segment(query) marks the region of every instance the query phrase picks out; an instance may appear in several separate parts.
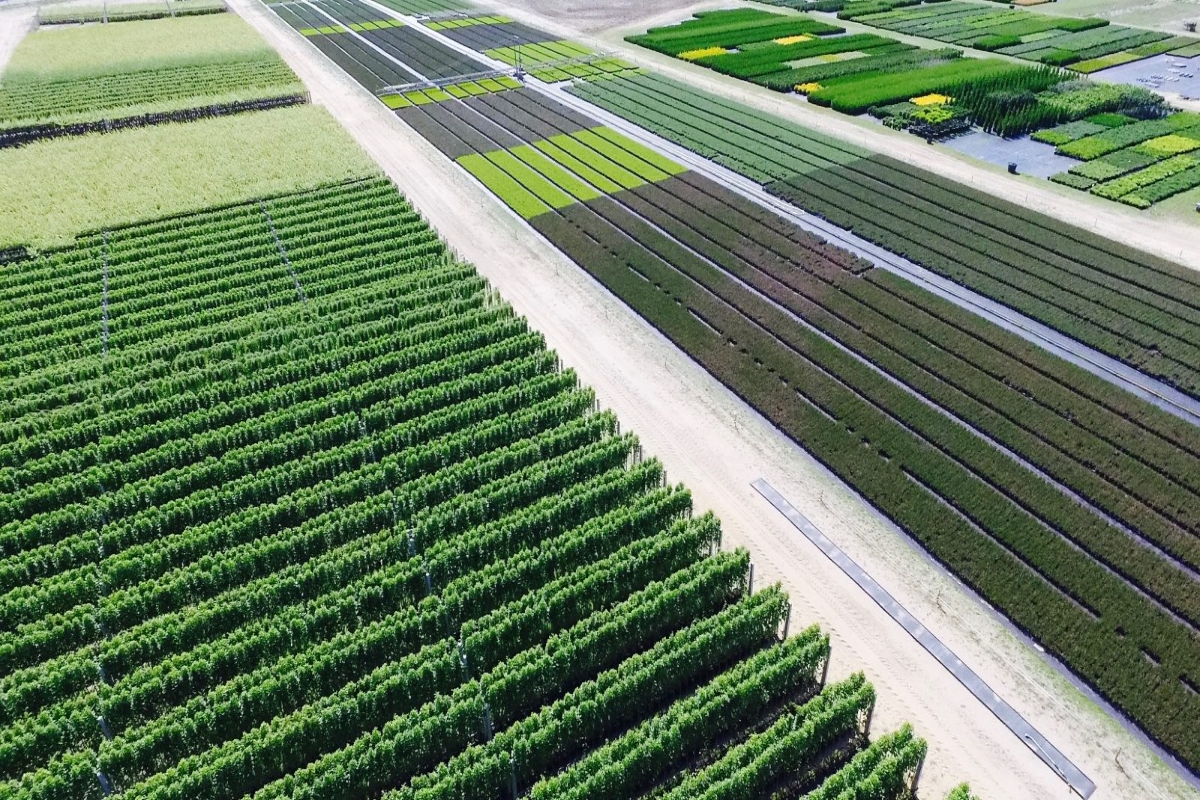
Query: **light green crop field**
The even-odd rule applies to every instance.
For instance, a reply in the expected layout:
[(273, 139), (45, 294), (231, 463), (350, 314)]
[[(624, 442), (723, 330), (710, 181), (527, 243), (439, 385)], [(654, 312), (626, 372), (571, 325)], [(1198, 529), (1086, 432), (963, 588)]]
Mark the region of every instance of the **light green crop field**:
[(324, 109), (308, 105), (200, 121), (35, 142), (24, 147), (0, 150), (0, 248), (23, 244), (38, 248), (69, 243), (80, 232), (205, 208), (377, 173), (377, 168)]
[(66, 125), (219, 105), (302, 95), (306, 90), (292, 71), (247, 24), (235, 15), (223, 13), (199, 17), (137, 21), (69, 28), (43, 28), (26, 37), (15, 51), (12, 62), (0, 78), (0, 129), (17, 129), (47, 123)]
[(55, 82), (184, 66), (230, 63), (278, 57), (250, 26), (234, 14), (211, 15), (125, 22), (119, 24), (40, 29), (27, 36), (16, 49), (2, 79), (3, 86), (8, 87), (34, 83)]

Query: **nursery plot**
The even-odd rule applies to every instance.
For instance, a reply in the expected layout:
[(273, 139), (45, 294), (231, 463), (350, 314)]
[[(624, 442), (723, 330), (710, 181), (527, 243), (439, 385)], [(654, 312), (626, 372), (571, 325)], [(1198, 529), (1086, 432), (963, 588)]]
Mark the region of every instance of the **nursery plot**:
[(351, 30), (370, 30), (376, 27), (390, 27), (394, 24), (398, 26), (403, 24), (388, 15), (382, 13), (373, 8), (355, 0), (310, 0), (313, 6), (324, 13), (337, 16), (342, 23)]
[(495, 93), (501, 93), (521, 88), (522, 84), (511, 76), (501, 75), (493, 78), (483, 78), (473, 81), (466, 81), (421, 89), (414, 89), (381, 95), (380, 100), (388, 107), (395, 110), (433, 103), (445, 102), (452, 99), (463, 99)]
[[(1165, 112), (1164, 101), (1137, 87), (1093, 84), (1069, 78), (1064, 71), (995, 58), (964, 58), (958, 49), (927, 50), (872, 33), (833, 34), (842, 30), (808, 18), (739, 10), (704, 13), (678, 24), (627, 38), (633, 42), (778, 91), (805, 94), (810, 102), (850, 114), (871, 113), (893, 129), (906, 130), (930, 140), (961, 134), (976, 126), (1006, 138), (1103, 112), (1137, 109), (1144, 116), (1152, 116), (1156, 105)], [(757, 33), (785, 23), (814, 26), (808, 33), (760, 40)], [(949, 18), (977, 13), (981, 7), (947, 2)], [(923, 9), (911, 11), (923, 25), (932, 19), (943, 25), (944, 17)], [(891, 19), (886, 13), (863, 16), (863, 20)], [(952, 36), (943, 40), (958, 43)]]
[(446, 79), (489, 72), (489, 67), (418, 32), (407, 28), (394, 28), (386, 30), (367, 31), (363, 35), (370, 41), (396, 58), (409, 65), (425, 79)]
[(1038, 134), (1043, 140), (1058, 143), (1058, 152), (1084, 161), (1051, 178), (1056, 182), (1139, 208), (1145, 208), (1177, 194), (1200, 187), (1200, 159), (1193, 154), (1200, 150), (1200, 115), (1181, 111), (1166, 118), (1138, 121), (1125, 117), (1122, 123), (1099, 128), (1084, 135), (1069, 135), (1065, 126)]
[(477, 51), (482, 52), (489, 49), (555, 41), (557, 37), (505, 17), (492, 16), (433, 21), (425, 22), (426, 27), (438, 31), (448, 38), (466, 45)]
[(111, 26), (86, 26), (31, 34), (23, 40), (5, 69), (5, 85), (59, 81), (145, 71), (174, 66), (221, 63), (261, 59), (265, 55), (277, 56), (255, 31), (234, 14), (221, 14), (173, 20), (154, 20)]
[[(0, 150), (0, 248), (27, 244), (39, 247), (67, 244), (78, 231), (96, 230), (105, 224), (124, 224), (230, 202), (244, 197), (293, 191), (306, 180), (337, 181), (362, 175), (369, 163), (360, 152), (344, 146), (346, 136), (327, 113), (310, 105), (196, 122), (38, 142), (20, 148)], [(258, 155), (264, 150), (273, 154), (268, 160)], [(179, 152), (188, 152), (188, 159), (178, 159)]]
[(461, 11), (468, 8), (469, 4), (460, 0), (379, 0), (380, 3), (402, 14), (417, 16), (423, 16), (442, 15)]
[[(1193, 570), (1200, 566), (1200, 518), (1180, 513), (1200, 499), (1200, 485), (1190, 476), (1200, 463), (1200, 438), (1194, 428), (1134, 398), (1113, 393), (1104, 383), (893, 276), (874, 270), (699, 176), (642, 173), (568, 132), (534, 143), (535, 156), (509, 142), (561, 124), (560, 106), (541, 95), (517, 93), (541, 108), (539, 125), (510, 112), (457, 115), (453, 147), (443, 148), (507, 204), (888, 514), (948, 566), (1040, 639), (1175, 752), (1192, 757), (1174, 704), (1192, 702), (1188, 683), (1200, 662), (1200, 613)], [(638, 83), (653, 86), (643, 103), (693, 133), (720, 118), (718, 102), (668, 89), (650, 75), (581, 85), (580, 94)], [(1098, 666), (1128, 633), (1125, 613), (1161, 621), (1139, 629), (1146, 650), (1181, 654), (1161, 678), (1179, 677), (1170, 702), (1159, 706), (1136, 687), (1161, 679), (1145, 673), (1139, 647), (1120, 655), (1119, 676), (1099, 677)], [(901, 177), (879, 174), (881, 162), (843, 151), (840, 162), (814, 158), (799, 188), (807, 193), (842, 173), (901, 183)], [(730, 111), (730, 130), (772, 138), (768, 152), (787, 154), (804, 135), (783, 124), (759, 128), (760, 115), (738, 107)], [(871, 455), (845, 457), (854, 448), (813, 433), (831, 417), (863, 438)], [(1012, 236), (988, 250), (1036, 256), (1039, 250)], [(1079, 271), (1062, 246), (1047, 240), (1057, 254), (1044, 265)], [(813, 200), (860, 199), (851, 183)], [(1135, 455), (1126, 448), (1152, 430), (1157, 443)], [(1087, 621), (1096, 634), (1056, 633)], [(962, 532), (955, 545), (940, 536), (948, 528)], [(955, 196), (955, 211), (980, 200)], [(1053, 606), (1053, 624), (1040, 619), (1041, 609)], [(985, 215), (971, 229), (981, 233), (990, 223)], [(871, 220), (897, 215), (890, 205)], [(927, 513), (939, 519), (934, 537)], [(974, 572), (981, 557), (992, 566)], [(744, 149), (751, 138), (730, 139)], [(792, 182), (774, 187), (786, 195)], [(1093, 634), (1107, 643), (1094, 648)]]
[[(1193, 395), (1200, 394), (1194, 309), (1200, 304), (1200, 282), (1193, 271), (1111, 242), (1098, 235), (1063, 226), (1044, 217), (881, 156), (864, 159), (865, 153), (794, 125), (655, 76), (632, 76), (578, 85), (572, 91), (762, 183), (785, 180), (802, 190), (788, 190), (790, 201), (905, 256)], [(948, 243), (962, 238), (957, 232), (935, 241), (902, 219), (936, 206), (938, 218), (950, 217), (987, 237), (1010, 235), (1027, 243), (1018, 256), (980, 243), (964, 248)], [(841, 193), (852, 184), (859, 199)], [(824, 177), (804, 184), (804, 177), (815, 174)]]
[(38, 25), (77, 24), (104, 22), (118, 22), (220, 13), (227, 11), (224, 0), (164, 0), (163, 2), (145, 3), (116, 3), (87, 6), (77, 3), (46, 4), (38, 8)]
[(489, 57), (514, 66), (519, 64), (537, 79), (552, 83), (601, 74), (615, 73), (635, 69), (635, 65), (618, 58), (605, 58), (576, 43), (564, 40), (552, 40), (531, 44), (496, 47), (484, 51)]
[[(360, 54), (355, 56), (362, 66), (345, 70), (375, 93), (388, 86), (399, 86), (422, 81), (477, 75), (489, 71), (486, 66), (394, 20), (385, 25), (357, 22), (367, 16), (379, 17), (379, 13), (355, 0), (317, 0), (305, 19), (342, 27), (347, 32), (322, 35), (332, 44)], [(280, 13), (287, 6), (273, 5), (272, 9)], [(311, 5), (306, 2), (295, 4), (302, 8)], [(327, 53), (341, 67), (341, 62), (331, 54)], [(373, 64), (382, 64), (385, 68), (376, 68)], [(360, 30), (350, 29), (358, 23)], [(320, 4), (320, 12), (316, 11), (315, 4)]]
[(842, 28), (805, 17), (785, 16), (759, 10), (743, 9), (702, 12), (679, 24), (651, 29), (644, 34), (627, 37), (629, 41), (665, 54), (685, 58), (694, 53), (712, 48), (731, 49), (750, 49), (757, 44), (778, 43), (779, 38), (800, 41), (797, 37), (835, 34), (845, 32)]

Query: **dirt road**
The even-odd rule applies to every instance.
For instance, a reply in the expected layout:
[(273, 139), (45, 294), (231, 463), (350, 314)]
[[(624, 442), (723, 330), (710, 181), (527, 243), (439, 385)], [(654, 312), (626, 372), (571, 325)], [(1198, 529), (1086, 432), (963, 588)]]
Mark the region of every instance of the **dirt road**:
[(880, 699), (874, 730), (885, 731), (910, 720), (931, 745), (921, 796), (940, 799), (957, 782), (968, 779), (986, 800), (1069, 797), (1065, 785), (833, 565), (748, 486), (763, 476), (879, 581), (1098, 783), (1097, 800), (1197, 797), (1139, 743), (1074, 689), (994, 616), (819, 465), (540, 238), (455, 165), (448, 161), (254, 0), (231, 0), (231, 5), (267, 37), (312, 90), (313, 101), (327, 106), (458, 252), (473, 263), (554, 348), (642, 440), (647, 453), (664, 461), (670, 480), (685, 482), (694, 492), (697, 510), (713, 508), (723, 520), (727, 546), (746, 545), (754, 555), (757, 585), (781, 580), (794, 600), (793, 630), (816, 621), (834, 634), (833, 677), (862, 669), (876, 685)]
[(36, 19), (36, 8), (31, 6), (0, 8), (0, 72), (2, 72), (19, 42), (32, 28)]

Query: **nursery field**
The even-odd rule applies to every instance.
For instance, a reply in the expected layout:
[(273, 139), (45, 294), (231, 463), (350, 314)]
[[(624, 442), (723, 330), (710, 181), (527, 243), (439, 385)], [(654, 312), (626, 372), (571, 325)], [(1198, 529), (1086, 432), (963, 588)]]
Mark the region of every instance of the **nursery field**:
[(521, 65), (530, 75), (549, 84), (584, 77), (622, 72), (635, 69), (635, 65), (622, 59), (601, 57), (588, 48), (567, 40), (552, 40), (538, 43), (488, 48), (482, 52), (490, 57), (513, 66)]
[(214, 15), (37, 30), (22, 41), (0, 79), (0, 147), (43, 138), (199, 116), (306, 102), (306, 92), (296, 77), (277, 55), (241, 20), (233, 14)]
[[(269, 5), (275, 13), (311, 40), (319, 49), (365, 87), (378, 94), (390, 88), (426, 82), (444, 83), (455, 78), (498, 78), (490, 68), (429, 37), (404, 26), (398, 19), (380, 19), (381, 14), (356, 0), (287, 0)], [(425, 20), (422, 25), (496, 60), (515, 67), (518, 63), (532, 76), (549, 83), (634, 69), (634, 65), (619, 59), (600, 57), (589, 49), (497, 16), (467, 16), (462, 13)]]
[(1107, 19), (1092, 17), (1076, 18), (1032, 13), (1015, 8), (1000, 8), (977, 3), (953, 2), (922, 3), (918, 0), (782, 0), (776, 4), (805, 10), (836, 11), (839, 17), (900, 33), (931, 39), (954, 45), (990, 51), (1086, 73), (1160, 54), (1189, 51), (1200, 44), (1200, 38), (1111, 24)]
[(0, 796), (16, 800), (354, 798), (452, 798), (628, 796), (725, 797), (735, 790), (831, 798), (868, 791), (881, 800), (909, 798), (927, 748), (909, 727), (869, 737), (876, 692), (860, 673), (826, 683), (830, 636), (791, 623), (790, 602), (778, 586), (754, 587), (748, 552), (721, 550), (721, 525), (711, 513), (694, 515), (692, 499), (640, 446), (467, 262), (461, 261), (323, 110), (308, 106), (33, 144), (0, 154), (0, 227), (6, 235), (0, 268)]
[[(994, 58), (964, 58), (958, 49), (929, 50), (870, 33), (843, 34), (843, 29), (809, 18), (744, 9), (703, 13), (676, 25), (652, 29), (645, 34), (628, 37), (630, 41), (775, 90), (805, 94), (811, 103), (854, 115), (870, 112), (890, 126), (935, 139), (962, 132), (976, 125), (989, 132), (1011, 136), (1105, 112), (1126, 111), (1147, 118), (1165, 113), (1164, 100), (1142, 88), (1072, 80), (1060, 70)], [(763, 40), (782, 31), (790, 35)]]
[(502, 75), (494, 78), (482, 78), (475, 81), (467, 81), (422, 89), (416, 89), (381, 95), (379, 99), (389, 108), (393, 110), (432, 103), (444, 102), (455, 98), (460, 99), (480, 95), (507, 91), (521, 87), (521, 83), (511, 76)]
[(634, 65), (619, 59), (602, 57), (582, 45), (561, 39), (503, 16), (469, 16), (465, 14), (455, 17), (441, 17), (423, 23), (426, 27), (503, 63), (522, 67), (527, 73), (540, 80), (551, 83), (595, 75), (619, 72), (629, 69), (634, 69)]
[(1200, 158), (1194, 153), (1200, 150), (1200, 114), (1183, 112), (1160, 119), (1139, 121), (1125, 116), (1111, 114), (1038, 132), (1033, 138), (1055, 145), (1058, 153), (1080, 159), (1082, 163), (1061, 174), (1052, 176), (1053, 181), (1140, 208), (1145, 208), (1180, 193), (1200, 187)]
[(379, 0), (381, 4), (386, 6), (400, 13), (417, 17), (440, 16), (461, 11), (470, 7), (470, 3), (459, 0)]
[(1195, 396), (1200, 393), (1195, 310), (1199, 303), (1200, 280), (1193, 271), (1112, 242), (1099, 235), (1056, 223), (1046, 218), (884, 156), (875, 156), (779, 119), (649, 74), (579, 84), (571, 91), (765, 185), (796, 204), (959, 283), (992, 298)]
[[(816, 238), (657, 153), (534, 91), (516, 90), (403, 108), (400, 117), (735, 391), (897, 522), (937, 557), (1182, 758), (1199, 763), (1185, 722), (1200, 661), (1200, 606), (1195, 606), (1200, 520), (1177, 515), (1200, 495), (1191, 471), (1200, 464), (1200, 433), (1188, 425), (928, 294)], [(645, 75), (577, 83), (572, 91), (586, 97), (618, 97), (630, 87), (643, 86), (645, 107), (667, 119), (682, 107), (692, 109), (681, 126), (701, 136), (723, 121), (709, 99)], [(758, 164), (785, 177), (872, 162), (861, 154), (811, 139), (801, 154), (794, 134), (779, 122), (772, 147), (746, 147), (750, 139), (735, 140), (728, 159), (772, 152)], [(729, 126), (749, 138), (761, 129), (753, 112), (741, 108)], [(1050, 262), (1063, 269), (1082, 266), (1057, 252)], [(1147, 671), (1143, 647), (1165, 671)], [(1168, 652), (1179, 658), (1168, 666), (1157, 654)], [(1161, 694), (1151, 700), (1144, 688), (1152, 683)], [(623, 114), (621, 102), (600, 103)]]
[(516, 22), (512, 18), (501, 15), (470, 15), (464, 12), (458, 15), (425, 20), (421, 23), (430, 30), (437, 31), (449, 39), (466, 45), (480, 52), (493, 48), (520, 45), (545, 43), (555, 41), (555, 36)]

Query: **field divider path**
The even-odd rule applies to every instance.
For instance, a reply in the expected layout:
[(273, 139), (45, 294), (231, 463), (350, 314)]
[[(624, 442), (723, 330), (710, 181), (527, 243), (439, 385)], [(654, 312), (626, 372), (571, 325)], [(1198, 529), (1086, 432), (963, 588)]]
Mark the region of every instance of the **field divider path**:
[(751, 487), (787, 518), (789, 522), (865, 592), (1019, 738), (1076, 793), (1085, 800), (1093, 794), (1096, 787), (1093, 781), (1026, 720), (877, 582), (764, 479), (760, 478), (751, 483)]
[(578, 111), (591, 115), (603, 124), (641, 143), (649, 146), (804, 229), (822, 236), (881, 268), (898, 275), (942, 298), (993, 323), (1184, 420), (1200, 426), (1200, 401), (1181, 392), (1007, 307), (940, 276), (769, 194), (761, 185), (566, 91), (561, 87), (549, 87), (529, 79), (526, 86)]

